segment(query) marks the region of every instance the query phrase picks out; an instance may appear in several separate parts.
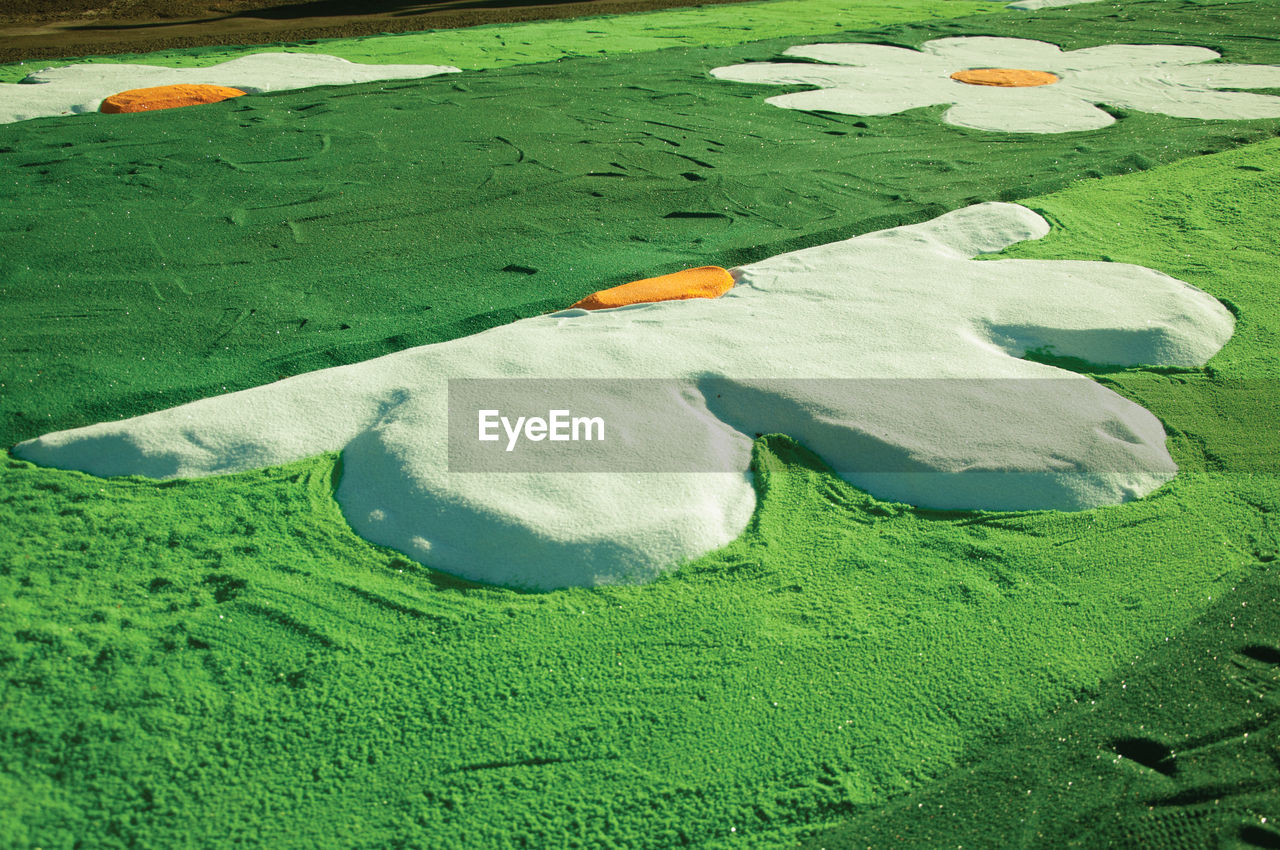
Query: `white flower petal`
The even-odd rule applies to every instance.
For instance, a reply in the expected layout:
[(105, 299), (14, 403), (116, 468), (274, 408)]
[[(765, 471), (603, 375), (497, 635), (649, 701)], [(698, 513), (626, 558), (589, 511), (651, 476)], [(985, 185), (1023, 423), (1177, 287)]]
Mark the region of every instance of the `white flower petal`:
[(990, 131), (1022, 133), (1055, 133), (1099, 129), (1114, 122), (1114, 118), (1088, 101), (1068, 92), (1054, 91), (1052, 86), (1009, 89), (973, 86), (974, 92), (944, 114), (943, 120), (953, 125)]
[[(1207, 362), (1231, 336), (1234, 325), (1231, 315), (1204, 293), (1155, 270), (1124, 263), (1109, 263), (1108, 275), (1100, 275), (1097, 263), (1088, 261), (1006, 259), (992, 261), (1010, 272), (995, 279), (989, 288), (987, 323), (1001, 345), (1019, 357), (1029, 349), (1050, 349), (1057, 355), (1119, 365), (1158, 364), (1193, 366)], [(1152, 292), (1162, 292), (1162, 308), (1154, 311), (1149, 300)], [(1105, 278), (1112, 273), (1126, 278), (1123, 287)], [(1029, 279), (1036, 282), (1034, 289), (1024, 285)]]
[(758, 62), (713, 68), (709, 73), (716, 78), (745, 83), (786, 85), (809, 85), (829, 87), (865, 85), (869, 77), (875, 78), (864, 69), (819, 64)]
[(989, 37), (955, 37), (931, 40), (922, 45), (922, 50), (946, 61), (953, 71), (974, 68), (1009, 67), (1036, 70), (1051, 70), (1050, 65), (1060, 64), (1061, 50), (1058, 46), (1046, 42), (1024, 39)]
[(981, 254), (996, 253), (1020, 242), (1042, 238), (1049, 233), (1049, 223), (1042, 217), (1028, 208), (1015, 204), (996, 202), (985, 202), (950, 212), (929, 221), (900, 227), (886, 233), (921, 237), (966, 258), (972, 258)]
[(1240, 92), (1198, 90), (1172, 84), (1167, 81), (1140, 78), (1122, 82), (1118, 81), (1102, 89), (1092, 100), (1114, 106), (1183, 118), (1194, 118), (1210, 120), (1239, 120), (1280, 117), (1280, 97)]
[(1180, 84), (1198, 88), (1226, 89), (1245, 89), (1280, 88), (1280, 66), (1212, 63), (1207, 64), (1176, 67), (1162, 70), (1163, 75)]
[(1019, 2), (1010, 3), (1004, 8), (1014, 10), (1035, 10), (1044, 8), (1073, 5), (1084, 3), (1098, 2), (1098, 0), (1019, 0)]
[(946, 64), (933, 55), (916, 50), (875, 44), (849, 43), (823, 43), (792, 47), (784, 51), (785, 55), (801, 57), (841, 65), (863, 67), (873, 67), (879, 69), (913, 67), (939, 70)]
[(844, 87), (821, 89), (771, 97), (766, 102), (779, 107), (811, 111), (820, 111), (859, 116), (889, 115), (915, 108), (953, 102), (941, 84), (934, 86), (919, 84), (864, 90)]
[(1171, 45), (1142, 45), (1114, 44), (1076, 50), (1063, 54), (1063, 69), (1084, 71), (1111, 68), (1141, 69), (1164, 65), (1189, 65), (1219, 58), (1218, 52), (1203, 47)]

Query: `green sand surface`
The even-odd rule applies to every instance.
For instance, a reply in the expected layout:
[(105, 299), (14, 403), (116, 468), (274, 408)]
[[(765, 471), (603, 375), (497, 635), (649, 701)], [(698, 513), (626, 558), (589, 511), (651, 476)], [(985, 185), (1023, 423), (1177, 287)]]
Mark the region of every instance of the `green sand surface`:
[[(630, 15), (601, 16), (559, 21), (481, 26), (460, 30), (444, 30), (349, 39), (328, 39), (250, 47), (211, 47), (88, 58), (99, 62), (135, 62), (176, 67), (203, 67), (250, 53), (282, 50), (331, 54), (356, 62), (380, 64), (413, 63), (454, 65), (468, 71), (550, 61), (573, 56), (613, 55), (660, 50), (676, 46), (715, 46), (773, 37), (799, 37), (934, 18), (948, 18), (985, 12), (994, 8), (991, 0), (783, 0), (772, 2), (700, 7)], [(0, 82), (17, 82), (36, 69), (68, 64), (72, 61), (38, 61), (0, 65)]]
[[(736, 265), (807, 246), (927, 218), (982, 200), (1013, 200), (1062, 188), (1074, 180), (1134, 170), (1275, 135), (1280, 122), (1195, 121), (1134, 112), (1101, 131), (1047, 135), (986, 133), (943, 125), (940, 106), (879, 118), (802, 113), (765, 104), (781, 88), (714, 81), (708, 69), (751, 59), (772, 59), (795, 41), (787, 39), (716, 48), (679, 48), (615, 58), (582, 58), (404, 83), (384, 83), (246, 97), (202, 108), (130, 115), (84, 115), (0, 125), (0, 244), (0, 294), (10, 306), (1, 346), (0, 445), (47, 432), (131, 415), (460, 335), (571, 304), (594, 290), (701, 264)], [(1189, 41), (1210, 40), (1233, 62), (1280, 64), (1280, 38), (1216, 35), (1222, 29), (1245, 33), (1279, 2), (1139, 5)], [(1021, 20), (1013, 29), (1025, 37), (1106, 41), (1155, 26), (1151, 19), (1127, 32), (1100, 3)], [(917, 44), (939, 35), (991, 33), (1015, 18), (1001, 15), (931, 26), (915, 25), (846, 37)]]
[[(842, 483), (801, 447), (778, 435), (757, 442), (759, 510), (742, 539), (648, 586), (531, 594), (464, 585), (353, 536), (331, 498), (339, 459), (330, 456), (256, 473), (190, 482), (105, 480), (8, 461), (0, 491), (0, 791), (12, 806), (0, 826), (2, 846), (538, 847), (779, 846), (918, 790), (1005, 733), (1082, 694), (1152, 645), (1176, 634), (1276, 556), (1278, 485), (1265, 448), (1277, 421), (1265, 391), (1278, 361), (1274, 200), (1280, 184), (1280, 140), (1093, 181), (1274, 135), (1276, 122), (1194, 122), (1131, 113), (1103, 132), (1035, 138), (976, 133), (938, 125), (938, 109), (878, 119), (797, 114), (762, 104), (777, 89), (705, 82), (706, 67), (778, 55), (782, 42), (637, 54), (621, 64), (587, 58), (411, 84), (285, 94), (166, 114), (62, 118), (0, 128), (4, 252), (0, 258), (5, 436), (10, 441), (477, 330), (565, 304), (598, 287), (701, 262), (733, 264), (990, 199), (1068, 190), (1023, 202), (1051, 218), (1054, 233), (1009, 255), (1141, 262), (1213, 292), (1240, 316), (1236, 336), (1203, 372), (1099, 374), (1164, 419), (1182, 474), (1147, 500), (1083, 513), (937, 514), (880, 502)], [(1238, 62), (1280, 62), (1275, 39), (1213, 35), (1249, 31), (1275, 4), (1161, 4), (1162, 40), (1210, 43)], [(1016, 34), (1082, 44), (1137, 39), (1106, 5), (1026, 18)], [(985, 18), (864, 34), (899, 44), (999, 27)]]
[(979, 757), (914, 795), (811, 839), (806, 848), (924, 848), (993, 846), (993, 837), (1005, 848), (1231, 848), (1237, 850), (1280, 847), (1280, 762), (1275, 755), (1280, 749), (1280, 576), (1273, 567), (1247, 575), (1188, 629), (1127, 662), (1097, 687), (982, 749)]

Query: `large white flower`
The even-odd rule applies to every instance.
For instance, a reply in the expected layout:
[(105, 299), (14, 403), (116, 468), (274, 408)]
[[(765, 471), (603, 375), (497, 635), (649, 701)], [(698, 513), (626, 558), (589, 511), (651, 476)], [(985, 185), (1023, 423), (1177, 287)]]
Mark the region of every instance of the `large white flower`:
[[(1125, 501), (1149, 492), (1175, 474), (1160, 422), (1151, 413), (1083, 376), (1021, 358), (1031, 348), (1100, 363), (1202, 365), (1231, 337), (1233, 316), (1209, 295), (1151, 269), (1118, 263), (972, 259), (1048, 232), (1048, 222), (1022, 206), (994, 203), (958, 210), (933, 220), (776, 256), (735, 270), (737, 285), (721, 296), (538, 316), (455, 340), (408, 350), (126, 420), (48, 435), (13, 448), (19, 458), (104, 475), (203, 476), (278, 464), (324, 452), (343, 452), (343, 475), (335, 495), (356, 533), (438, 568), (476, 580), (538, 588), (644, 581), (736, 538), (756, 506), (749, 470), (753, 433), (789, 433), (825, 459), (847, 480), (881, 497), (940, 508), (1076, 509)], [(511, 387), (526, 393), (526, 413), (569, 413), (601, 418), (600, 442), (557, 441), (549, 415), (527, 445), (555, 450), (549, 472), (505, 463), (520, 426), (497, 428), (494, 416), (521, 413)], [(483, 436), (486, 421), (505, 434)]]
[(750, 83), (819, 86), (815, 90), (770, 97), (767, 102), (779, 107), (857, 115), (888, 115), (923, 106), (954, 104), (943, 119), (953, 125), (991, 131), (1049, 133), (1098, 129), (1115, 121), (1098, 104), (1194, 119), (1248, 119), (1280, 117), (1280, 97), (1220, 89), (1280, 88), (1280, 67), (1264, 65), (1208, 64), (1220, 55), (1206, 47), (1163, 45), (1107, 45), (1065, 52), (1055, 45), (1035, 40), (988, 37), (959, 37), (930, 40), (917, 50), (862, 43), (802, 45), (788, 49), (785, 54), (825, 63), (751, 63), (717, 68), (709, 72), (717, 78)]

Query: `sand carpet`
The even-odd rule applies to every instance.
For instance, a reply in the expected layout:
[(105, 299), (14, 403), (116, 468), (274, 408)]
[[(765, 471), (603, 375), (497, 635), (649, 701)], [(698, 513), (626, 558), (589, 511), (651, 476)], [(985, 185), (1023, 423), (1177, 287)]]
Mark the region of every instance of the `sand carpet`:
[[(694, 266), (757, 270), (718, 298), (575, 314), (567, 321), (630, 324), (684, 310), (706, 313), (706, 336), (729, 336), (711, 313), (734, 302), (759, 308), (740, 356), (788, 342), (807, 364), (851, 369), (885, 353), (873, 338), (840, 338), (894, 316), (877, 306), (858, 316), (854, 273), (837, 323), (816, 303), (795, 331), (767, 319), (773, 264), (876, 230), (908, 237), (975, 205), (1019, 206), (1025, 239), (986, 259), (955, 259), (912, 319), (975, 300), (1009, 268), (1088, 269), (1091, 284), (1139, 267), (1198, 288), (1216, 320), (1177, 307), (1145, 329), (1157, 349), (1215, 323), (1219, 331), (1161, 367), (1096, 363), (1098, 345), (1119, 352), (1131, 333), (1078, 335), (1069, 310), (1055, 327), (1020, 313), (966, 342), (1024, 367), (1068, 372), (1120, 406), (1178, 473), (1144, 497), (1087, 510), (941, 511), (883, 499), (841, 477), (819, 428), (796, 439), (731, 410), (752, 475), (746, 528), (723, 546), (643, 584), (528, 592), (469, 582), (355, 533), (340, 491), (381, 462), (411, 467), (409, 400), (390, 385), (368, 436), (341, 456), (315, 441), (281, 465), (195, 479), (103, 478), (9, 458), (0, 470), (0, 723), (1, 846), (397, 847), (783, 848), (797, 845), (1143, 847), (1280, 846), (1274, 755), (1280, 661), (1274, 569), (1280, 550), (1278, 395), (1277, 119), (1190, 118), (1105, 103), (1106, 127), (1067, 133), (1000, 133), (947, 123), (945, 102), (871, 115), (782, 108), (768, 102), (803, 90), (713, 78), (712, 68), (787, 64), (798, 44), (846, 41), (908, 51), (940, 38), (1032, 38), (1073, 52), (1115, 43), (1211, 47), (1227, 65), (1280, 66), (1275, 0), (1157, 0), (1019, 13), (968, 0), (789, 1), (289, 46), (358, 63), (454, 65), (459, 74), (256, 93), (205, 106), (134, 114), (77, 114), (0, 124), (1, 442), (7, 447), (48, 433), (145, 416), (327, 373), (366, 377), (357, 365), (566, 319), (548, 316), (600, 290)], [(256, 452), (262, 428), (210, 441), (196, 422), (177, 426), (192, 459)], [(256, 52), (233, 45), (157, 56), (160, 65), (208, 67)], [(342, 400), (323, 390), (286, 416), (323, 431)], [(390, 521), (373, 475), (364, 522)], [(1093, 432), (1104, 443), (1129, 437), (1111, 421)], [(1136, 309), (1113, 327), (1138, 331)], [(810, 398), (794, 409), (824, 419)], [(899, 282), (886, 272), (871, 297)], [(10, 84), (33, 69), (4, 68)]]

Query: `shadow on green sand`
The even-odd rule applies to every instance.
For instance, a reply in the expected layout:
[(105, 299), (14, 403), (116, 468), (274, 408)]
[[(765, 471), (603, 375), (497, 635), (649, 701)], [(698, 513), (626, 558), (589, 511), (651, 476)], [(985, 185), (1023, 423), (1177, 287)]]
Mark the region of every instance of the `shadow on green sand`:
[(810, 848), (942, 847), (1223, 848), (1280, 848), (1280, 601), (1280, 576), (1270, 555), (1264, 561), (1191, 626), (1110, 677), (1097, 688), (973, 752), (972, 757), (922, 792), (901, 797), (884, 809), (822, 833), (803, 846)]

